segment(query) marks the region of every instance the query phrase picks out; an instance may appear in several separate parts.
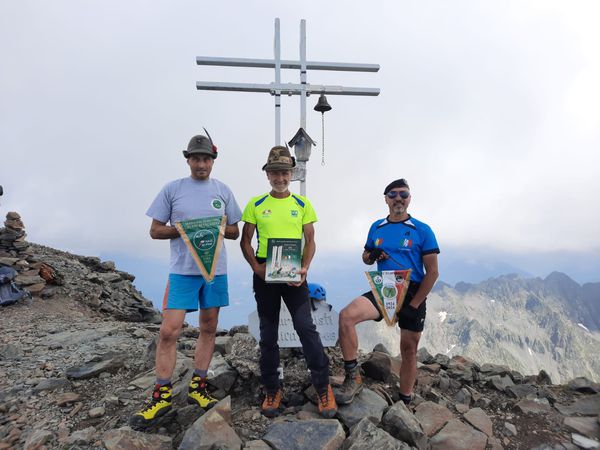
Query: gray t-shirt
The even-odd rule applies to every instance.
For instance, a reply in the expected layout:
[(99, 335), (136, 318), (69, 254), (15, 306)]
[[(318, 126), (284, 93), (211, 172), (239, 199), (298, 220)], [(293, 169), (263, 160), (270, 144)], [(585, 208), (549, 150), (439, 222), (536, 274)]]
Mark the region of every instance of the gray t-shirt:
[[(164, 186), (147, 210), (146, 215), (161, 222), (173, 225), (180, 221), (227, 214), (227, 225), (239, 222), (242, 214), (231, 190), (223, 183), (215, 179), (198, 180), (188, 177), (170, 182)], [(201, 275), (200, 271), (184, 242), (181, 238), (170, 239), (170, 273), (184, 275)], [(225, 245), (223, 246), (218, 260), (215, 275), (227, 274), (227, 262)]]

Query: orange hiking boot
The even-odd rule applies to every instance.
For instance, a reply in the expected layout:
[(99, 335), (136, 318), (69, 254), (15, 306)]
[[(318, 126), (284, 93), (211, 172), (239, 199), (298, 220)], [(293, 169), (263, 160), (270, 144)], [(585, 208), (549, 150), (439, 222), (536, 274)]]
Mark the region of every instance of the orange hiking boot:
[(324, 392), (320, 394), (317, 391), (318, 408), (319, 412), (323, 417), (328, 418), (332, 418), (336, 415), (337, 411), (337, 406), (336, 402), (331, 385), (329, 384)]
[(265, 398), (262, 404), (261, 409), (262, 413), (267, 417), (272, 418), (278, 416), (281, 411), (282, 390), (279, 388), (275, 391), (267, 391)]

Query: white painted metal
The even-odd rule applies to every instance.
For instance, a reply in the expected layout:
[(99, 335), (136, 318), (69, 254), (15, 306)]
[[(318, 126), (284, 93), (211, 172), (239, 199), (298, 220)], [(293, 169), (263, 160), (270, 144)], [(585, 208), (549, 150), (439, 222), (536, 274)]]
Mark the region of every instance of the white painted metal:
[[(281, 85), (281, 70), (280, 35), (280, 19), (276, 17), (275, 22), (274, 50), (275, 72), (275, 85)], [(281, 145), (281, 92), (276, 89), (274, 93), (275, 101), (275, 146)]]
[[(302, 129), (306, 130), (306, 104), (307, 94), (306, 90), (307, 80), (306, 57), (306, 23), (305, 19), (302, 19), (300, 25), (300, 82), (302, 87), (303, 87), (300, 93), (301, 97), (300, 102), (300, 125)], [(300, 195), (306, 196), (306, 180), (304, 176), (300, 181)]]
[[(282, 83), (278, 85), (274, 83), (264, 84), (239, 83), (199, 81), (195, 83), (198, 90), (238, 91), (243, 92), (261, 92), (270, 93), (274, 96), (276, 91), (280, 91), (282, 95), (300, 95), (303, 88), (301, 84), (287, 83)], [(309, 94), (319, 94), (322, 92), (329, 95), (378, 96), (381, 89), (375, 88), (349, 87), (330, 85), (316, 85), (306, 84), (306, 92)]]
[[(234, 67), (267, 68), (274, 68), (275, 64), (273, 60), (269, 59), (241, 58), (197, 56), (196, 59), (197, 65), (221, 66)], [(308, 61), (306, 64), (308, 70), (323, 70), (353, 72), (378, 72), (381, 67), (377, 64), (366, 64), (344, 63), (326, 62)], [(281, 69), (301, 69), (301, 62), (292, 60), (281, 60)]]

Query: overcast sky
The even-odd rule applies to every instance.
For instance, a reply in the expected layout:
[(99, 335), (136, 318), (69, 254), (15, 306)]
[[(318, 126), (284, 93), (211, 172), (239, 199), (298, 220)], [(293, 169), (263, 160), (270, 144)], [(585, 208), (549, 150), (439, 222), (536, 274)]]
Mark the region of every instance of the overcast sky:
[[(300, 19), (307, 19), (307, 60), (381, 64), (380, 73), (308, 72), (308, 83), (381, 88), (380, 97), (328, 97), (333, 110), (325, 115), (325, 166), (320, 166), (321, 138), (320, 115), (312, 110), (317, 96), (309, 97), (308, 133), (318, 142), (309, 165), (307, 189), (319, 217), (316, 239), (320, 253), (360, 251), (371, 221), (388, 213), (381, 192), (392, 179), (407, 177), (413, 192), (411, 214), (432, 226), (443, 249), (469, 246), (516, 253), (570, 251), (600, 254), (598, 195), (600, 191), (600, 3), (593, 1), (430, 1), (426, 2), (280, 1), (24, 1), (0, 1), (0, 182), (4, 187), (0, 213), (20, 211), (32, 241), (83, 254), (122, 253), (167, 258), (166, 244), (150, 241), (145, 210), (164, 183), (190, 174), (181, 153), (191, 136), (207, 127), (220, 151), (212, 175), (230, 185), (242, 208), (250, 197), (269, 190), (261, 168), (274, 141), (274, 99), (267, 94), (196, 91), (195, 81), (271, 82), (273, 70), (205, 67), (195, 65), (196, 55), (272, 58), (274, 17), (281, 17), (282, 58), (297, 59)], [(282, 97), (282, 136), (289, 140), (299, 127), (299, 97)], [(284, 82), (298, 82), (298, 71), (284, 71)], [(229, 245), (230, 258), (241, 260), (237, 245)]]

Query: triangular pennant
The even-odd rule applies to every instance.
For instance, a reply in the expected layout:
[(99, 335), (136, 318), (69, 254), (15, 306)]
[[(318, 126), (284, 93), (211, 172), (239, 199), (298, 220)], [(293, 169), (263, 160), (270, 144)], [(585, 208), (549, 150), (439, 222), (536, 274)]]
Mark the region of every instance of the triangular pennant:
[(406, 270), (386, 271), (369, 271), (365, 272), (375, 298), (379, 310), (388, 325), (393, 326), (397, 320), (397, 312), (401, 309), (407, 290), (410, 281), (411, 269)]
[(212, 281), (215, 275), (216, 263), (221, 252), (226, 220), (226, 215), (188, 220), (176, 223), (175, 226), (186, 245), (206, 281)]

